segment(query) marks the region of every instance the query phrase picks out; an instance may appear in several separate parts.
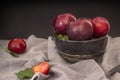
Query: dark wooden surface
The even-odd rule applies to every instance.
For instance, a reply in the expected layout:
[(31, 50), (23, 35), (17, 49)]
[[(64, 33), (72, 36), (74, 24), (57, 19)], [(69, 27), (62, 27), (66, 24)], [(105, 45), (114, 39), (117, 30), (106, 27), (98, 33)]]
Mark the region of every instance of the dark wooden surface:
[(15, 2), (7, 1), (3, 1), (0, 6), (1, 7), (0, 10), (0, 39), (9, 39), (17, 37), (29, 38), (28, 37), (33, 34), (37, 36), (37, 37), (46, 38), (49, 36), (53, 36), (53, 29), (52, 25), (53, 23), (53, 19), (59, 14), (66, 13), (70, 13), (74, 14), (77, 18), (85, 17), (92, 18), (97, 16), (101, 16), (105, 17), (109, 20), (111, 27), (111, 29), (109, 33), (110, 36), (115, 37), (120, 36), (120, 7), (119, 2), (115, 1), (94, 1), (90, 1), (64, 0), (60, 0), (52, 1), (54, 0), (50, 0), (46, 1), (13, 1)]

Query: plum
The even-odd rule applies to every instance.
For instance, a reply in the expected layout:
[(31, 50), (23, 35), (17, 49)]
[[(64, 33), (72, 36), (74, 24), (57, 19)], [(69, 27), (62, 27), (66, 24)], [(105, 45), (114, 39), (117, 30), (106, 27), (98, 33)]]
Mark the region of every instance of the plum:
[(26, 41), (22, 38), (13, 38), (15, 39), (11, 39), (8, 44), (8, 50), (9, 50), (17, 54), (21, 54), (25, 51), (27, 46), (26, 45)]
[(72, 22), (70, 22), (69, 26), (67, 28), (67, 34), (69, 38), (69, 39), (74, 40), (79, 40), (79, 41), (83, 40), (87, 40), (92, 38), (93, 34), (93, 26), (90, 20), (86, 18), (82, 18), (78, 19), (76, 21)]
[(71, 21), (75, 21), (76, 19), (76, 18), (73, 14), (69, 13), (63, 13), (65, 14), (61, 14), (57, 16), (56, 16), (53, 22), (53, 26), (55, 33), (60, 34), (66, 34), (66, 28)]
[(101, 37), (107, 35), (110, 29), (110, 25), (108, 21), (105, 17), (99, 17), (101, 16), (97, 17), (96, 17), (92, 19), (92, 23), (94, 28), (94, 35), (97, 37)]

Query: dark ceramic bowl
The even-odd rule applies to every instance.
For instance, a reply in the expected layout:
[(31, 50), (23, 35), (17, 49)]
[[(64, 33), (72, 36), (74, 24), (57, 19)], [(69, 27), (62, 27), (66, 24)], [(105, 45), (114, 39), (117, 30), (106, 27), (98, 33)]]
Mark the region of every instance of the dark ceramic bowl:
[(100, 38), (90, 40), (82, 41), (75, 41), (69, 40), (65, 41), (61, 40), (56, 37), (55, 36), (55, 41), (56, 47), (58, 51), (63, 57), (64, 58), (69, 61), (71, 62), (75, 62), (83, 59), (90, 59), (94, 58), (94, 59), (101, 55), (105, 52), (108, 40), (108, 35)]

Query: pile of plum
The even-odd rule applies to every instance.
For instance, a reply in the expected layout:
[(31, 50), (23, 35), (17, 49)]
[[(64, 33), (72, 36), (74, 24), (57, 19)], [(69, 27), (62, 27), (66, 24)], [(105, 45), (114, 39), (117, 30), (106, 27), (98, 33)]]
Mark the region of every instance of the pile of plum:
[(82, 17), (84, 18), (79, 18), (77, 19), (73, 14), (69, 13), (62, 13), (64, 14), (60, 14), (56, 16), (53, 22), (53, 26), (54, 32), (57, 36), (64, 36), (64, 35), (68, 37), (69, 40), (75, 40), (79, 41), (88, 40), (95, 38), (99, 38), (107, 35), (110, 30), (110, 25), (108, 21), (105, 17), (98, 16), (91, 19), (92, 18), (88, 18)]

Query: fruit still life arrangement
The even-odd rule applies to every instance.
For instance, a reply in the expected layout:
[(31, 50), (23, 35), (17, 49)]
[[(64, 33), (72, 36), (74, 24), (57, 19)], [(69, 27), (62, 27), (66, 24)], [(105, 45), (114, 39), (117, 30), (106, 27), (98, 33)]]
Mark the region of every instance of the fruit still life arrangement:
[(64, 14), (60, 14), (55, 17), (53, 23), (53, 28), (55, 40), (56, 47), (59, 53), (61, 53), (64, 58), (70, 61), (75, 62), (80, 60), (81, 59), (87, 59), (95, 57), (97, 55), (104, 53), (107, 44), (108, 38), (108, 34), (110, 30), (110, 24), (108, 20), (105, 17), (99, 16), (92, 18), (88, 18), (84, 17), (80, 18), (76, 18), (73, 14), (69, 13), (62, 13)]
[[(104, 53), (107, 44), (108, 38), (108, 34), (110, 30), (110, 25), (107, 19), (104, 17), (99, 16), (91, 19), (92, 18), (88, 18), (82, 17), (84, 18), (79, 18), (77, 19), (73, 14), (69, 13), (65, 13), (56, 16), (53, 21), (53, 29), (55, 36), (54, 35), (55, 39), (56, 48), (58, 52), (58, 53), (62, 54), (63, 58), (71, 62), (75, 62), (80, 60), (83, 59), (87, 59), (96, 57), (96, 55), (101, 55), (99, 54)], [(44, 61), (36, 65), (31, 66), (33, 67), (27, 68), (16, 73), (15, 74), (20, 80), (29, 79), (30, 79), (37, 73), (43, 74), (48, 76), (50, 67), (48, 62)], [(11, 54), (11, 55), (15, 57), (19, 57), (19, 55), (25, 53), (27, 46), (27, 45), (26, 41), (22, 38), (13, 38), (15, 39), (11, 39), (8, 43), (8, 47), (7, 45), (6, 51)]]
[(104, 17), (99, 16), (92, 19), (90, 18), (78, 18), (78, 19), (72, 14), (68, 13), (64, 13), (64, 14), (57, 15), (55, 19), (54, 20), (53, 24), (54, 34), (55, 32), (56, 36), (61, 37), (66, 35), (67, 37), (68, 35), (68, 39), (71, 40), (76, 40), (80, 41), (85, 40), (89, 40), (95, 37), (98, 38), (102, 37), (106, 35), (107, 35), (110, 30), (110, 25), (107, 19)]

